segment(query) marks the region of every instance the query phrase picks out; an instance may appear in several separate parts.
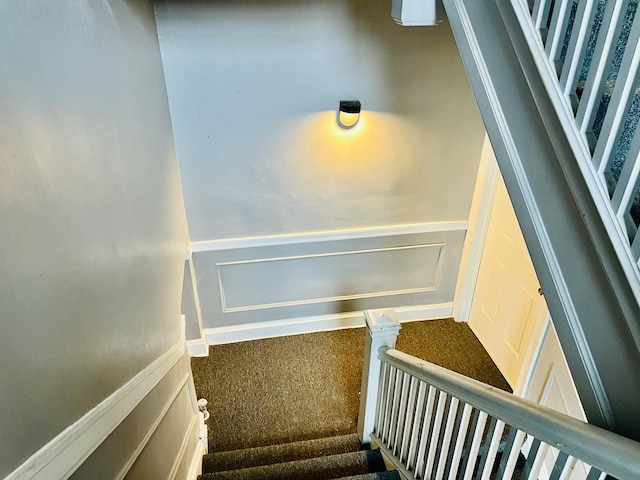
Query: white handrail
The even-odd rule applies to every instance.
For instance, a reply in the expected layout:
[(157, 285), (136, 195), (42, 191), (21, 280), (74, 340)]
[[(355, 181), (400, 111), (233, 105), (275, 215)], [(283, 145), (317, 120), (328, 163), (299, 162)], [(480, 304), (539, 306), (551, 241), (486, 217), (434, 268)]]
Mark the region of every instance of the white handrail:
[[(399, 450), (396, 436), (387, 433), (395, 430), (397, 425), (405, 423), (406, 417), (398, 415), (400, 410), (407, 411), (406, 405), (414, 400), (395, 401), (403, 387), (402, 382), (383, 380), (391, 373), (394, 380), (400, 378), (410, 382), (420, 381), (420, 389), (411, 389), (417, 400), (416, 405), (424, 404), (423, 388), (429, 388), (429, 399), (424, 411), (419, 407), (413, 412), (416, 419), (423, 417), (422, 428), (416, 428), (417, 422), (413, 422), (410, 445), (420, 444), (417, 458), (413, 459), (411, 453), (404, 459), (398, 454), (391, 459), (405, 472), (416, 478), (432, 478), (432, 473), (437, 474), (435, 478), (466, 478), (475, 472), (477, 455), (485, 457), (483, 478), (488, 477), (491, 472), (504, 425), (510, 426), (509, 438), (500, 465), (501, 478), (510, 478), (527, 434), (536, 442), (535, 452), (530, 448), (530, 467), (532, 472), (539, 468), (540, 458), (547, 450), (540, 445), (551, 446), (559, 451), (556, 467), (561, 470), (568, 468), (578, 459), (593, 468), (589, 477), (599, 478), (602, 472), (623, 479), (635, 480), (640, 478), (640, 443), (578, 420), (394, 349), (384, 347), (379, 350), (379, 358), (382, 364), (380, 385), (389, 390), (379, 397), (383, 402), (377, 406), (378, 414), (372, 438), (384, 447), (384, 451), (390, 455)], [(467, 461), (464, 471), (457, 477), (463, 451), (474, 461)], [(485, 425), (490, 417), (492, 425), (484, 440)], [(448, 467), (448, 477), (444, 476)]]

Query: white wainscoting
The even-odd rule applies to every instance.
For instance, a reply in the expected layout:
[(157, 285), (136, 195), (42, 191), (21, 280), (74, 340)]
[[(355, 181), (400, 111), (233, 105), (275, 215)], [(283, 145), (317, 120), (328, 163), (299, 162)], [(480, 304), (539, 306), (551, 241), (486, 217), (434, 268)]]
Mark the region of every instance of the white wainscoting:
[[(313, 254), (286, 256), (216, 263), (223, 313), (237, 312), (300, 305), (434, 291), (439, 288), (443, 265), (444, 242), (373, 249), (362, 249)], [(344, 295), (335, 289), (335, 281), (348, 278), (348, 286), (344, 286)], [(414, 268), (419, 264), (423, 268)], [(384, 267), (384, 272), (378, 272)]]
[(73, 424), (68, 427), (34, 454), (4, 480), (28, 479), (33, 480), (46, 480), (69, 477), (123, 421), (185, 354), (185, 343), (184, 338), (155, 361)]
[[(451, 316), (457, 277), (468, 222), (461, 221), (333, 232), (323, 232), (198, 243), (193, 245), (192, 260), (207, 345), (293, 334), (363, 326), (362, 310), (395, 307), (408, 321)], [(190, 351), (202, 353), (203, 345), (198, 340), (190, 342)]]

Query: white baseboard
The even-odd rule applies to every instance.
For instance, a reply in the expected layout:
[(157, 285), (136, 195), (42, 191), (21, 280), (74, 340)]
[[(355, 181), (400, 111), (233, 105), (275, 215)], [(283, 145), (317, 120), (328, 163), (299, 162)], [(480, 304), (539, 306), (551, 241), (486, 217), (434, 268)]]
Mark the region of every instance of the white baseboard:
[(184, 355), (184, 341), (181, 340), (150, 365), (74, 423), (68, 427), (39, 450), (8, 476), (4, 480), (46, 480), (62, 478), (68, 478), (89, 456), (120, 424)]
[(208, 347), (207, 342), (203, 339), (196, 339), (187, 341), (187, 346), (188, 352), (190, 357), (208, 357)]
[[(259, 322), (205, 329), (205, 337), (208, 345), (224, 344), (275, 337), (361, 327), (365, 325), (363, 312), (351, 312), (345, 313), (281, 320), (265, 322)], [(452, 301), (442, 304), (399, 307), (393, 308), (401, 322), (446, 318), (452, 315), (453, 307)]]
[(429, 320), (441, 319), (451, 317), (453, 310), (453, 302), (445, 302), (447, 303), (415, 306), (406, 306), (394, 308), (396, 314), (399, 321), (402, 323), (414, 321)]

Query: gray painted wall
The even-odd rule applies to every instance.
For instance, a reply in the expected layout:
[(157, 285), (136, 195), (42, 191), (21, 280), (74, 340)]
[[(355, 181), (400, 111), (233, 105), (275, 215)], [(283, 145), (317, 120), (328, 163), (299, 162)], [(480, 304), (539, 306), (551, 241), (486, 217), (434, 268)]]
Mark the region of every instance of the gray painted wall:
[(31, 0), (25, 2), (1, 1), (0, 12), (3, 23), (0, 33), (0, 193), (0, 390), (0, 477), (6, 476), (36, 451), (180, 340), (180, 299), (187, 229), (151, 2), (118, 0), (96, 2)]
[[(392, 227), (405, 224), (467, 221), (485, 132), (447, 21), (431, 28), (402, 28), (390, 18), (390, 3), (358, 0), (242, 0), (185, 1), (159, 0), (154, 4), (192, 242), (328, 231), (341, 232), (364, 228), (391, 227), (384, 246), (407, 246)], [(196, 253), (194, 263), (205, 328), (380, 307), (452, 301), (464, 232), (450, 232), (444, 281), (434, 291), (419, 295), (409, 294), (402, 277), (425, 278), (435, 263), (424, 264), (414, 255), (405, 255), (395, 263), (391, 255), (384, 255), (384, 269), (333, 268), (317, 279), (312, 259), (303, 255), (315, 251), (313, 234), (306, 249), (281, 247), (241, 252), (245, 244), (233, 244), (226, 250)], [(336, 125), (336, 110), (340, 99), (360, 99), (364, 107), (359, 126), (346, 133)], [(241, 268), (220, 270), (215, 262), (250, 258), (253, 262)], [(244, 311), (229, 311), (220, 298), (239, 299)], [(366, 262), (365, 256), (332, 258), (337, 262)], [(366, 238), (349, 246), (354, 252), (371, 242)], [(270, 260), (295, 255), (295, 262)], [(331, 245), (332, 252), (343, 254), (342, 245)], [(382, 290), (397, 294), (378, 295)], [(370, 285), (362, 285), (365, 274)], [(425, 288), (427, 280), (415, 284)]]
[[(390, 3), (359, 0), (242, 0), (186, 1), (158, 0), (155, 5), (170, 104), (192, 241), (467, 219), (484, 133), (480, 117), (448, 24), (427, 28), (402, 28), (390, 18)], [(346, 134), (337, 127), (334, 115), (340, 99), (360, 98), (364, 110), (358, 131)]]

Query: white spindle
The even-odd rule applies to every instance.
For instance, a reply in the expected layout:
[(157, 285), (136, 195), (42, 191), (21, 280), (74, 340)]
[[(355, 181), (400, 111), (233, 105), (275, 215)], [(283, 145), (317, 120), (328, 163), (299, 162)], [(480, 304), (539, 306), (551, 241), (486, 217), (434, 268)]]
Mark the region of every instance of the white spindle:
[(440, 480), (443, 478), (448, 456), (451, 440), (454, 430), (457, 413), (458, 412), (459, 398), (451, 397), (446, 425), (440, 450), (440, 454), (435, 479)]
[(541, 443), (539, 447), (533, 460), (530, 473), (527, 480), (538, 480), (540, 472), (545, 460), (549, 448), (549, 444)]
[(457, 480), (457, 472), (461, 460), (463, 448), (473, 408), (470, 404), (465, 404), (464, 407), (453, 454), (448, 480)]
[(418, 478), (419, 473), (421, 474), (423, 471), (425, 463), (425, 454), (429, 439), (429, 434), (435, 400), (436, 389), (432, 386), (429, 386), (429, 390), (427, 402), (422, 428), (415, 470), (415, 478)]
[(639, 268), (640, 266), (640, 229), (636, 229), (636, 232), (631, 243), (631, 253), (633, 254), (633, 258), (635, 258), (636, 262)]
[(437, 408), (434, 419), (434, 423), (432, 431), (425, 469), (422, 475), (425, 478), (431, 478), (431, 474), (434, 466), (435, 458), (438, 448), (438, 442), (440, 434), (444, 412), (448, 397), (446, 392), (440, 391)]
[(635, 198), (636, 193), (640, 184), (640, 125), (636, 130), (627, 155), (627, 159), (623, 168), (612, 199), (612, 205), (617, 217), (621, 221), (624, 227), (625, 222), (624, 219), (630, 209), (631, 205)]
[(402, 371), (398, 370), (396, 374), (392, 407), (390, 423), (389, 436), (387, 442), (387, 446), (393, 451), (392, 445), (395, 443), (397, 428), (402, 392), (402, 385), (404, 377), (404, 373)]
[(606, 71), (611, 62), (620, 29), (619, 21), (621, 13), (625, 13), (630, 0), (607, 1), (598, 38), (593, 55), (593, 59), (576, 116), (576, 120), (580, 130), (584, 135), (591, 126), (597, 105), (602, 95)]
[(411, 380), (411, 376), (407, 373), (403, 373), (402, 390), (400, 400), (396, 433), (391, 450), (394, 455), (399, 455), (404, 435), (407, 413), (407, 406), (409, 399), (409, 392)]
[(399, 456), (401, 461), (405, 461), (409, 447), (410, 439), (416, 435), (412, 428), (413, 419), (415, 414), (416, 397), (417, 387), (419, 382), (417, 378), (412, 377), (410, 383), (405, 419), (403, 430), (403, 434)]
[(503, 480), (511, 479), (517, 462), (521, 447), (524, 441), (525, 433), (521, 431), (518, 431), (515, 436), (515, 438), (510, 450), (508, 453), (508, 457), (505, 468), (504, 473), (502, 477)]
[(583, 62), (586, 53), (587, 41), (597, 11), (594, 0), (587, 0), (579, 2), (574, 21), (573, 30), (567, 50), (565, 60), (560, 78), (560, 83), (564, 96), (568, 98), (574, 94), (577, 83), (579, 69)]
[(471, 447), (469, 451), (467, 464), (464, 475), (464, 480), (471, 480), (475, 465), (475, 458), (477, 458), (478, 453), (482, 440), (482, 438), (488, 415), (484, 412), (480, 412), (475, 430)]
[(560, 56), (561, 47), (568, 24), (569, 14), (568, 10), (569, 0), (556, 0), (545, 47), (545, 52), (555, 70), (556, 62)]
[(546, 21), (548, 17), (550, 8), (551, 0), (536, 0), (533, 7), (532, 16), (533, 22), (537, 30), (543, 29), (543, 23), (546, 29)]
[(420, 431), (420, 426), (422, 419), (422, 417), (425, 407), (427, 384), (421, 381), (419, 386), (417, 399), (415, 409), (416, 413), (414, 418), (411, 438), (407, 460), (407, 469), (412, 469), (416, 462), (416, 454), (421, 436)]
[(388, 381), (389, 371), (391, 367), (385, 363), (381, 363), (379, 387), (378, 391), (376, 409), (375, 431), (376, 435), (382, 437), (382, 433), (384, 421), (384, 416), (386, 405), (386, 396), (388, 389)]
[(487, 452), (486, 459), (483, 472), (480, 480), (489, 480), (492, 473), (492, 469), (493, 465), (501, 440), (505, 425), (505, 423), (499, 420), (498, 420), (495, 427), (491, 440), (489, 448)]
[(624, 124), (634, 96), (635, 89), (638, 85), (637, 78), (640, 61), (640, 14), (636, 14), (634, 21), (627, 43), (615, 86), (603, 124), (599, 140), (593, 156), (593, 161), (601, 175), (607, 166), (608, 162), (618, 143), (620, 130)]
[(389, 378), (386, 396), (384, 419), (382, 434), (380, 438), (382, 441), (386, 443), (389, 433), (391, 421), (393, 404), (394, 393), (395, 379), (398, 374), (397, 369), (391, 365), (389, 372)]
[(570, 456), (569, 456), (562, 471), (560, 475), (559, 480), (569, 480), (574, 470), (577, 461), (574, 457)]

